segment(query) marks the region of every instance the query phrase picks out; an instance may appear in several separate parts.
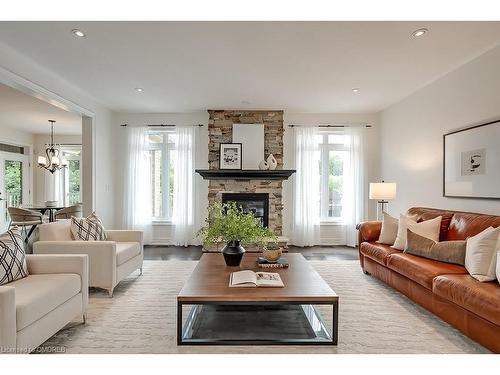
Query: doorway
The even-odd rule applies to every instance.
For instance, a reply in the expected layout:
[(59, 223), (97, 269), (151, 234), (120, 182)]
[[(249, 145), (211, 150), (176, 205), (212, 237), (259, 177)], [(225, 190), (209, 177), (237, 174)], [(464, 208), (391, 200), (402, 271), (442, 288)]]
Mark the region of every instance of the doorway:
[(6, 207), (18, 207), (27, 202), (30, 202), (31, 185), (30, 166), (30, 154), (24, 154), (28, 147), (14, 146), (9, 146), (19, 150), (20, 153), (4, 151), (0, 151), (0, 198), (2, 199), (0, 202), (0, 232), (4, 232), (8, 228), (10, 220)]

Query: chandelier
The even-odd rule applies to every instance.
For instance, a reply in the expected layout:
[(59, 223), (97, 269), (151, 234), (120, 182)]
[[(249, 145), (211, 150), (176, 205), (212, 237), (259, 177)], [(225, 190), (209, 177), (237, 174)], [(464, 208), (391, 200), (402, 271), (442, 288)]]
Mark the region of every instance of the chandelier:
[(50, 143), (45, 145), (47, 146), (45, 152), (46, 156), (38, 156), (38, 166), (47, 170), (52, 173), (56, 171), (67, 167), (67, 161), (61, 157), (60, 145), (54, 144), (54, 126), (55, 120), (48, 120), (51, 128)]

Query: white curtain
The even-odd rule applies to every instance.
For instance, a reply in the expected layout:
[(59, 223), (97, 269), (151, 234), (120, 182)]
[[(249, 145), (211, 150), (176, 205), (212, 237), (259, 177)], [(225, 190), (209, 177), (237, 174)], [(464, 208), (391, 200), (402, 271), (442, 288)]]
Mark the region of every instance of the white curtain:
[(123, 224), (124, 229), (144, 230), (144, 243), (151, 243), (152, 233), (152, 203), (151, 172), (150, 159), (148, 149), (148, 127), (135, 127), (131, 126), (126, 128), (128, 149), (124, 152), (127, 157), (127, 162), (124, 174), (124, 177)]
[(47, 172), (49, 171), (41, 170), (44, 174), (44, 187), (45, 193), (44, 195), (45, 201), (58, 201), (59, 204), (62, 204), (62, 199), (60, 192), (60, 179), (61, 181), (60, 175), (62, 171), (58, 170), (53, 173)]
[(186, 246), (193, 243), (195, 235), (195, 216), (194, 209), (195, 205), (194, 186), (195, 142), (195, 135), (196, 129), (192, 126), (176, 127), (177, 149), (177, 154), (174, 173), (173, 218), (172, 219), (174, 226), (173, 230), (172, 241), (175, 245)]
[(365, 201), (366, 197), (365, 190), (366, 188), (365, 175), (366, 177), (363, 147), (364, 145), (364, 128), (360, 126), (345, 127), (346, 140), (348, 151), (348, 155), (345, 162), (344, 171), (344, 180), (342, 206), (342, 217), (346, 232), (346, 245), (356, 247), (358, 240), (356, 225), (366, 217), (366, 212), (367, 206)]
[(292, 239), (294, 244), (298, 246), (312, 246), (318, 243), (319, 223), (319, 160), (320, 156), (318, 138), (318, 129), (310, 127), (295, 127), (295, 161), (296, 173), (294, 179), (294, 213), (293, 232)]

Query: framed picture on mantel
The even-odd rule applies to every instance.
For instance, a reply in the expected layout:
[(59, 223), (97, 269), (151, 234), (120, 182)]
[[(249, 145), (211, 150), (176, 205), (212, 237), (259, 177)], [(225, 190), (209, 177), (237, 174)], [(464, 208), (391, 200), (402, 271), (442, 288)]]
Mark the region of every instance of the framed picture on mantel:
[(237, 169), (242, 170), (242, 143), (220, 143), (219, 165), (219, 169), (229, 169), (233, 170)]
[(499, 120), (448, 133), (443, 136), (444, 155), (443, 160), (443, 196), (447, 197), (466, 198), (500, 199), (500, 120)]

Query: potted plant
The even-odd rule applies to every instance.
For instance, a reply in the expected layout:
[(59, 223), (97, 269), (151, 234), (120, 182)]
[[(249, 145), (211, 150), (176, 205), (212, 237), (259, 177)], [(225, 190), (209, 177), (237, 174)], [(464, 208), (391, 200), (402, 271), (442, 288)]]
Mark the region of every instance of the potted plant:
[(263, 227), (259, 219), (250, 213), (244, 213), (240, 207), (234, 202), (224, 204), (216, 203), (209, 207), (209, 215), (206, 221), (207, 224), (198, 231), (198, 236), (201, 237), (203, 244), (210, 245), (221, 243), (225, 243), (222, 252), (227, 266), (239, 266), (245, 250), (241, 244), (255, 243), (262, 246), (263, 244), (276, 241), (276, 237), (270, 229)]

